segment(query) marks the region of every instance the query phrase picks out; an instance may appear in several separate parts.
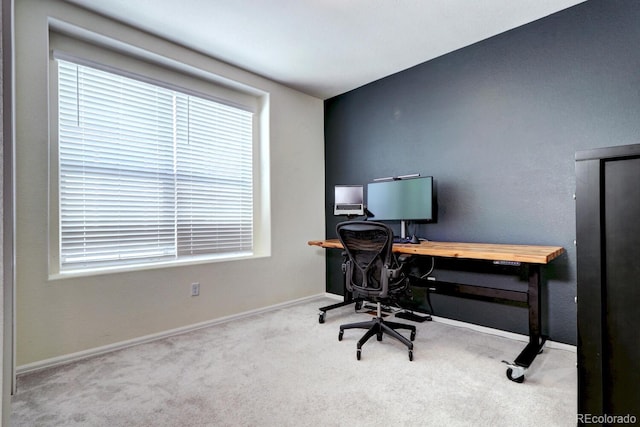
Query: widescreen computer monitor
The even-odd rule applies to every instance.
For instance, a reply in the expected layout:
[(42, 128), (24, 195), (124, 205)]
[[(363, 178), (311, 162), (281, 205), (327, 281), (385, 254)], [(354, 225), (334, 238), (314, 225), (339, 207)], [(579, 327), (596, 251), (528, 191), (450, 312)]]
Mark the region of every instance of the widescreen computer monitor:
[(367, 209), (373, 215), (372, 219), (378, 221), (418, 221), (435, 222), (435, 217), (433, 183), (433, 177), (421, 177), (415, 178), (375, 182), (367, 184)]
[(364, 208), (363, 185), (336, 185), (334, 192), (334, 215), (364, 215)]

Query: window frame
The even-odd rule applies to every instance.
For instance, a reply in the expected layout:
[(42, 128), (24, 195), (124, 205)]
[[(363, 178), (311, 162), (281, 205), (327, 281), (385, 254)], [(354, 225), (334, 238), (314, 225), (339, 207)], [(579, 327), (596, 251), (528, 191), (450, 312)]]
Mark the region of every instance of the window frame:
[[(82, 276), (124, 271), (132, 271), (173, 266), (259, 258), (270, 256), (270, 215), (268, 137), (269, 95), (264, 91), (220, 77), (208, 71), (185, 64), (181, 64), (158, 55), (140, 55), (136, 48), (129, 46), (124, 52), (121, 44), (116, 48), (104, 45), (104, 38), (98, 43), (51, 27), (49, 32), (51, 49), (49, 61), (49, 109), (50, 113), (49, 160), (49, 278), (53, 280), (73, 276)], [(163, 87), (253, 112), (253, 236), (254, 246), (252, 254), (210, 254), (155, 262), (107, 266), (66, 271), (61, 271), (60, 264), (61, 247), (60, 236), (58, 117), (58, 58), (132, 78)]]

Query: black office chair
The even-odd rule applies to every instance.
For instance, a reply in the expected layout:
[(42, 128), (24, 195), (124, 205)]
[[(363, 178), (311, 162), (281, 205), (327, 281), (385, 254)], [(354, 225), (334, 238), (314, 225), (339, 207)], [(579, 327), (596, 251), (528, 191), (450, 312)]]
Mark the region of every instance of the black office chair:
[[(367, 221), (350, 221), (337, 224), (337, 234), (344, 248), (346, 256), (342, 268), (345, 275), (346, 288), (356, 296), (377, 303), (377, 316), (370, 321), (341, 325), (338, 339), (342, 341), (344, 329), (369, 329), (357, 344), (356, 358), (360, 361), (362, 345), (370, 338), (376, 334), (378, 342), (382, 340), (383, 334), (389, 335), (406, 345), (408, 349), (409, 361), (413, 360), (413, 341), (417, 332), (414, 326), (394, 322), (384, 321), (381, 312), (381, 303), (392, 304), (402, 294), (406, 292), (408, 285), (408, 279), (402, 271), (402, 259), (398, 258), (392, 253), (393, 237), (393, 231), (385, 224)], [(405, 329), (411, 331), (410, 340), (403, 336), (395, 329)]]

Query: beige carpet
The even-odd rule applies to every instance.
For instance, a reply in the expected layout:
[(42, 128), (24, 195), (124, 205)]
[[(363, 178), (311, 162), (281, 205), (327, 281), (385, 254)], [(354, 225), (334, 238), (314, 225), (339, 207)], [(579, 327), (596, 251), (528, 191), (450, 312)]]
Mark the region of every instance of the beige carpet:
[(522, 342), (436, 322), (418, 323), (413, 362), (409, 361), (405, 348), (389, 337), (378, 343), (374, 338), (364, 346), (361, 361), (355, 359), (356, 342), (364, 331), (346, 330), (342, 343), (337, 340), (338, 325), (368, 317), (347, 307), (329, 312), (324, 324), (318, 324), (318, 307), (335, 301), (319, 299), (130, 348), (79, 362), (18, 377), (18, 392), (12, 403), (12, 426), (407, 426), (576, 426), (576, 354), (570, 351), (546, 348), (527, 372), (525, 384), (517, 384), (506, 379), (503, 359), (513, 360), (524, 346)]

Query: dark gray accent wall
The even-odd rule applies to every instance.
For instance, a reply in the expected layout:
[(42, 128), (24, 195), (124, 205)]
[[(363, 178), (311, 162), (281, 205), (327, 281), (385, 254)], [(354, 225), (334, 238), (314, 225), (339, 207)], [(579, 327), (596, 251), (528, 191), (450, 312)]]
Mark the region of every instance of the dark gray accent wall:
[[(333, 187), (337, 184), (365, 184), (378, 177), (417, 173), (435, 176), (439, 209), (437, 224), (419, 224), (410, 230), (431, 240), (552, 245), (564, 246), (567, 253), (543, 269), (544, 331), (555, 341), (576, 344), (576, 307), (575, 204), (573, 197), (575, 189), (574, 154), (579, 150), (640, 142), (640, 2), (632, 0), (592, 0), (325, 101), (327, 237), (334, 237), (337, 219), (332, 213)], [(525, 309), (454, 298), (434, 296), (434, 306), (437, 315), (525, 334), (528, 328)], [(459, 271), (455, 265), (436, 262), (435, 277), (461, 277), (470, 283), (503, 282), (498, 286), (515, 287), (524, 286), (524, 280), (504, 281), (501, 274), (493, 275)], [(340, 255), (329, 250), (327, 291), (341, 293)]]

